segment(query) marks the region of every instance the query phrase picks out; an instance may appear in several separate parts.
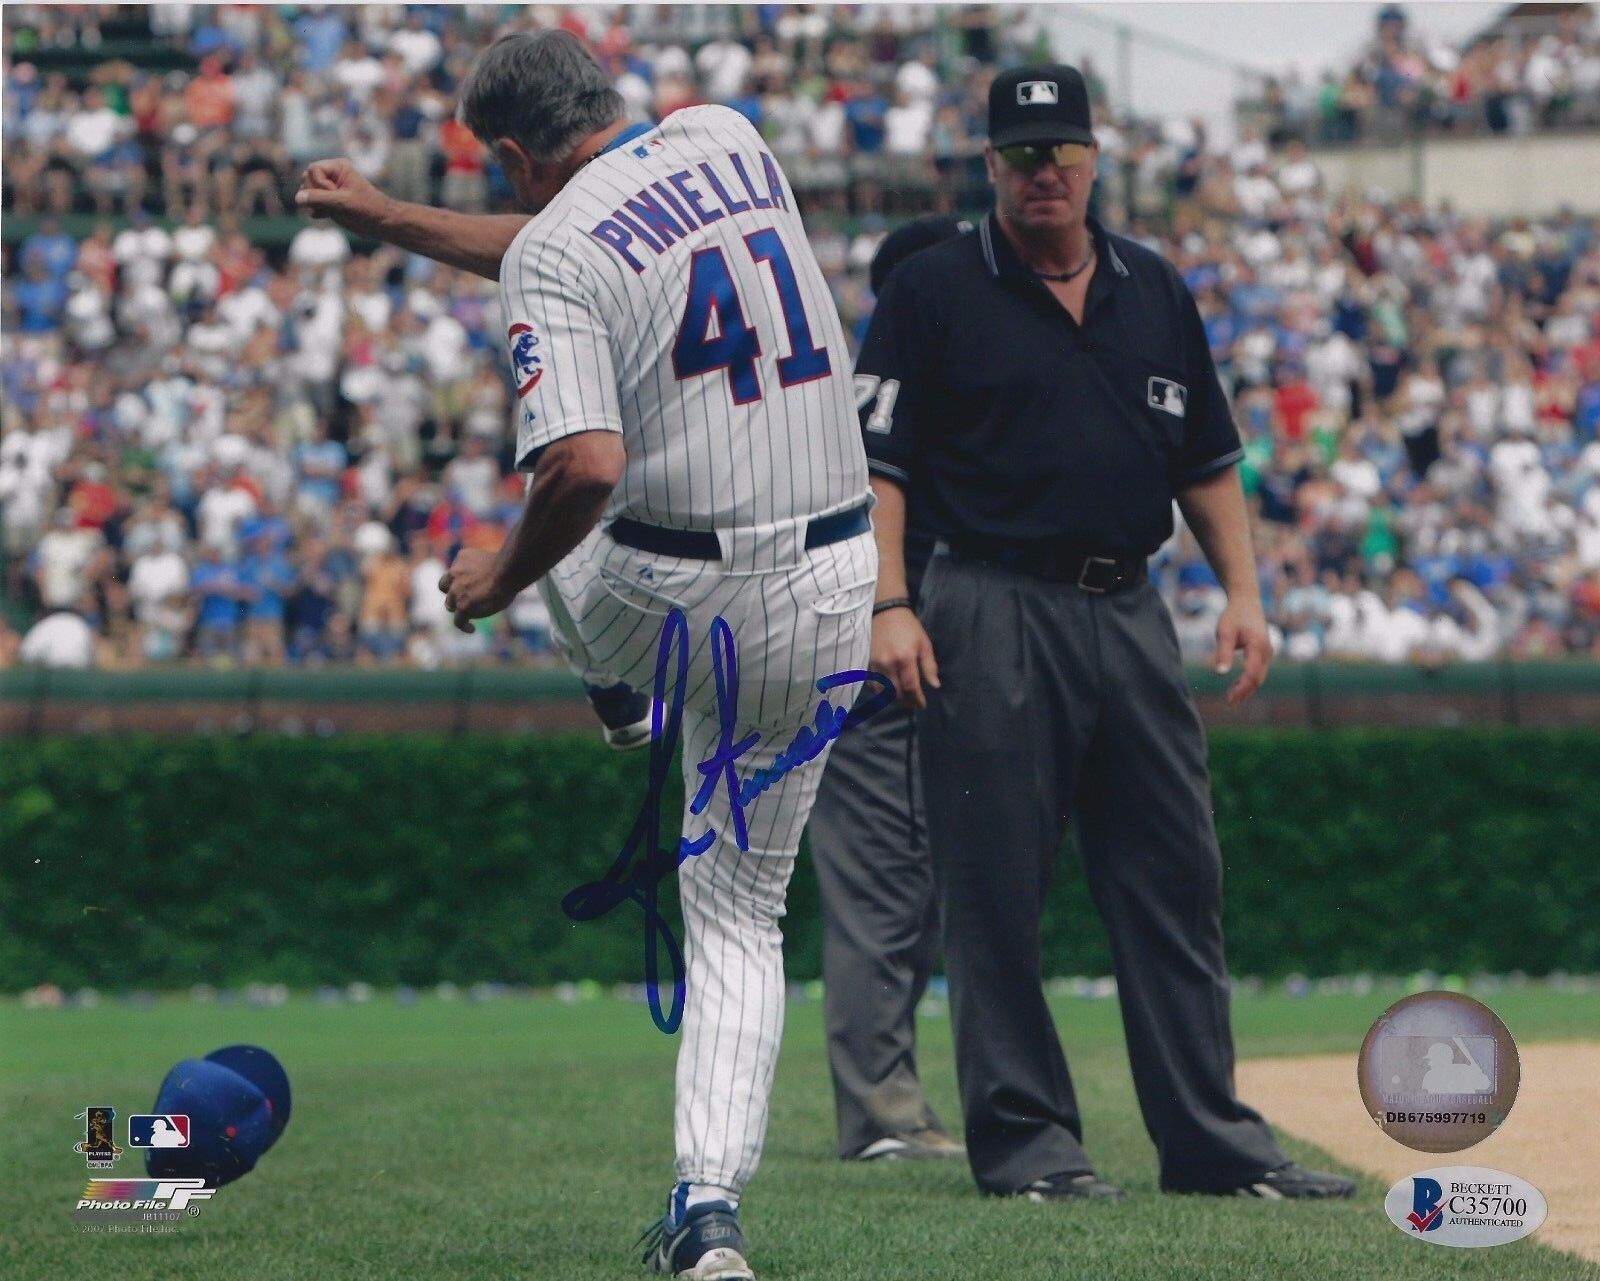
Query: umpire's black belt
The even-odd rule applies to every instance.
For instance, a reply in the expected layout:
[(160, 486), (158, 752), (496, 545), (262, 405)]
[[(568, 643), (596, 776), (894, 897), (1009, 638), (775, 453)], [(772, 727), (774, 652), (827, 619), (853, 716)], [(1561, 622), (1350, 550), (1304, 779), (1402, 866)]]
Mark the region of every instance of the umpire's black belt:
[(938, 542), (935, 552), (958, 560), (997, 566), (1012, 572), (1054, 583), (1071, 584), (1085, 591), (1097, 594), (1113, 593), (1131, 588), (1145, 581), (1147, 573), (1146, 557), (1106, 556), (1087, 553), (1078, 548), (1051, 541), (1029, 542), (987, 539), (964, 536)]
[[(720, 561), (722, 554), (719, 540), (715, 532), (666, 528), (620, 517), (606, 528), (615, 541), (637, 549), (667, 556)], [(805, 549), (810, 550), (866, 533), (871, 529), (870, 504), (864, 503), (857, 507), (827, 516), (811, 518), (806, 528)]]

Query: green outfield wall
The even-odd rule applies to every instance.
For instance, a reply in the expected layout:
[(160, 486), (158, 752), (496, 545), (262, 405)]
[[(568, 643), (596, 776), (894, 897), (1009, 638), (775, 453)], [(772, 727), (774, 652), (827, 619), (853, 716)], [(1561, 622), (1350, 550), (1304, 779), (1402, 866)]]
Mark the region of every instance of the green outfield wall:
[[(0, 671), (0, 753), (8, 738), (62, 735), (189, 734), (498, 733), (538, 733), (595, 727), (578, 679), (564, 668), (504, 664), (426, 671), (335, 666), (322, 669), (155, 667), (137, 671), (61, 670), (32, 667)], [(1479, 726), (1600, 727), (1600, 660), (1560, 659), (1450, 664), (1436, 667), (1342, 663), (1276, 664), (1266, 685), (1249, 702), (1230, 708), (1223, 698), (1232, 680), (1197, 666), (1187, 676), (1206, 722), (1214, 727)]]
[[(624, 843), (646, 792), (647, 756), (609, 753), (591, 733), (528, 736), (51, 738), (0, 743), (0, 991), (36, 985), (172, 988), (191, 984), (488, 981), (635, 980), (642, 973), (643, 915), (630, 901), (599, 922), (572, 923), (559, 906), (568, 889), (602, 875)], [(1239, 974), (1600, 970), (1600, 730), (1219, 730), (1212, 735), (1216, 810), (1225, 855), (1229, 966)], [(1109, 973), (1106, 945), (1069, 848), (1061, 859), (1043, 941), (1047, 974)], [(820, 953), (814, 876), (802, 858), (784, 925), (790, 978), (815, 977)], [(666, 799), (669, 825), (682, 800), (674, 788)], [(677, 922), (669, 881), (662, 908)]]

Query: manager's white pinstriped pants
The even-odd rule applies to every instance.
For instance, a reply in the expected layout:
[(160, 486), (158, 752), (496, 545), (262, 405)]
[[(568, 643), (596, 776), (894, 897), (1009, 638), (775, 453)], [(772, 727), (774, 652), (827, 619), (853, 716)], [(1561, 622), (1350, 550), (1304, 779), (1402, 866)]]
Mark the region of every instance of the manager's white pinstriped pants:
[[(578, 669), (647, 690), (653, 685), (662, 625), (673, 606), (683, 609), (689, 625), (689, 669), (684, 698), (683, 763), (686, 797), (693, 798), (703, 780), (698, 764), (713, 754), (721, 734), (709, 639), (717, 615), (729, 622), (737, 645), (740, 684), (733, 742), (757, 731), (761, 744), (738, 761), (741, 779), (772, 763), (802, 724), (812, 724), (819, 701), (818, 678), (867, 665), (878, 555), (871, 532), (810, 551), (804, 549), (805, 520), (722, 534), (723, 560), (710, 561), (662, 556), (620, 545), (598, 528), (547, 578), (546, 599)], [(684, 922), (687, 993), (676, 1076), (675, 1135), (678, 1179), (740, 1191), (759, 1164), (784, 1013), (785, 988), (779, 927), (786, 889), (827, 756), (827, 751), (785, 775), (746, 807), (748, 850), (735, 842), (727, 789), (719, 785), (703, 813), (684, 816), (683, 834), (692, 839), (714, 828), (715, 843), (678, 869)], [(828, 696), (836, 707), (850, 707), (862, 687), (846, 686)]]

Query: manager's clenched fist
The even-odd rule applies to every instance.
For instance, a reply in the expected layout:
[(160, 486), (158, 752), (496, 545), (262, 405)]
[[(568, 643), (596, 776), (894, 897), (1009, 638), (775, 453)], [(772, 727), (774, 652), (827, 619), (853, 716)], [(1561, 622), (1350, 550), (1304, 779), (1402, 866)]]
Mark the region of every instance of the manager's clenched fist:
[(458, 553), (439, 583), (440, 590), (445, 593), (445, 605), (453, 615), (453, 621), (458, 630), (468, 633), (473, 632), (472, 620), (498, 614), (509, 606), (514, 594), (505, 590), (497, 580), (495, 555), (480, 549), (465, 549)]
[(329, 218), (347, 230), (361, 237), (381, 238), (387, 211), (393, 201), (361, 174), (350, 161), (340, 158), (314, 162), (307, 168), (295, 196), (296, 206), (314, 217)]

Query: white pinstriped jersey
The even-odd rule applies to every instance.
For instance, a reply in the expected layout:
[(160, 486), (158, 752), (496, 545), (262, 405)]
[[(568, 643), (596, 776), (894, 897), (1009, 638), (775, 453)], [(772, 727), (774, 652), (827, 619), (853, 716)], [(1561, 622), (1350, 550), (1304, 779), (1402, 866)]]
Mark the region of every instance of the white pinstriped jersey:
[(745, 528), (846, 509), (867, 499), (866, 460), (852, 398), (850, 361), (832, 296), (806, 238), (792, 190), (755, 128), (730, 108), (706, 106), (679, 110), (659, 126), (590, 161), (515, 239), (501, 264), (501, 302), (519, 400), (517, 466), (530, 470), (540, 449), (565, 435), (596, 428), (621, 432), (628, 460), (605, 517), (629, 516), (656, 525), (696, 529)]

